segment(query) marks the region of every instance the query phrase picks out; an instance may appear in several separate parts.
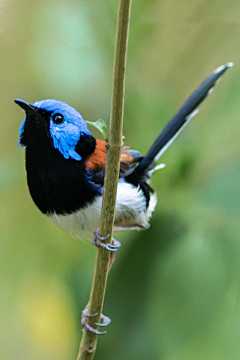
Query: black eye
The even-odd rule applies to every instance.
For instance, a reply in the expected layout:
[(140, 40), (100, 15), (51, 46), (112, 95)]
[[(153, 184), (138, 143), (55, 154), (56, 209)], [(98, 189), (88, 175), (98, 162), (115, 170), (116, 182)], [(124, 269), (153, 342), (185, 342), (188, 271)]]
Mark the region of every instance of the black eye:
[(64, 122), (64, 118), (63, 115), (59, 114), (54, 114), (52, 117), (53, 122), (57, 124), (60, 124)]

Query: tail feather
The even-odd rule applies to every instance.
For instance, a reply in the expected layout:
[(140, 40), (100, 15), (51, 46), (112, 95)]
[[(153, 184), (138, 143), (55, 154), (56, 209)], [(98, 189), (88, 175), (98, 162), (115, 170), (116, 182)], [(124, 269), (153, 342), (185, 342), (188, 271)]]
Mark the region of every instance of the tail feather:
[(197, 108), (206, 97), (212, 92), (214, 87), (228, 68), (233, 66), (233, 63), (228, 63), (228, 64), (221, 66), (214, 71), (190, 96), (166, 126), (155, 141), (146, 155), (139, 164), (135, 170), (135, 174), (138, 175), (146, 173), (151, 167), (151, 164), (159, 158), (166, 150), (189, 122), (199, 111)]

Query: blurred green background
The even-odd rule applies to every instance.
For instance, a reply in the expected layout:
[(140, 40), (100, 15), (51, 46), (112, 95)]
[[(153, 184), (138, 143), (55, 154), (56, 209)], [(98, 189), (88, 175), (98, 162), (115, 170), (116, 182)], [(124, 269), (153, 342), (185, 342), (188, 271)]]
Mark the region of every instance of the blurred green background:
[[(107, 334), (99, 339), (96, 359), (133, 360), (239, 359), (240, 349), (240, 143), (239, 99), (240, 87), (240, 4), (236, 1), (177, 0), (133, 1), (127, 70), (124, 133), (127, 143), (145, 153), (159, 132), (187, 97), (216, 67), (230, 61), (235, 61), (235, 67), (227, 72), (213, 93), (201, 107), (200, 112), (162, 158), (168, 167), (155, 174), (152, 183), (158, 194), (159, 202), (149, 230), (141, 233), (135, 232), (118, 235), (122, 245), (109, 278), (104, 313), (113, 319)], [(28, 192), (24, 168), (24, 150), (16, 148), (18, 140), (18, 129), (25, 114), (12, 102), (17, 96), (32, 102), (38, 99), (53, 98), (65, 101), (79, 110), (87, 120), (109, 119), (112, 69), (117, 7), (117, 0), (19, 1), (7, 0), (0, 3), (0, 76), (1, 92), (0, 101), (1, 117), (0, 146), (0, 226), (1, 232), (0, 265), (0, 360), (75, 360), (81, 334), (80, 318), (89, 296), (96, 251), (90, 242), (75, 241), (44, 217), (34, 205)]]

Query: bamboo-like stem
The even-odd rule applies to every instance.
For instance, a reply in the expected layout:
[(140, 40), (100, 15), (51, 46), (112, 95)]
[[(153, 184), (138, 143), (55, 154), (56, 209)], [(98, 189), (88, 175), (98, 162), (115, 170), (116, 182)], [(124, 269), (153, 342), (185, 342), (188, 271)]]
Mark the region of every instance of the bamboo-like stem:
[[(117, 186), (119, 175), (120, 157), (122, 146), (122, 136), (123, 118), (124, 104), (125, 82), (125, 74), (129, 27), (131, 0), (119, 0), (117, 28), (116, 33), (113, 78), (113, 84), (110, 123), (108, 141), (104, 185), (104, 189), (100, 228), (100, 233), (102, 237), (111, 234), (110, 240), (112, 237), (114, 220)], [(104, 300), (110, 256), (110, 252), (104, 249), (98, 248), (90, 296), (88, 312), (92, 314), (98, 313), (96, 316), (89, 318), (89, 323), (93, 328), (95, 322), (99, 322)], [(84, 330), (81, 341), (77, 360), (92, 360), (95, 353), (97, 344), (97, 335)]]

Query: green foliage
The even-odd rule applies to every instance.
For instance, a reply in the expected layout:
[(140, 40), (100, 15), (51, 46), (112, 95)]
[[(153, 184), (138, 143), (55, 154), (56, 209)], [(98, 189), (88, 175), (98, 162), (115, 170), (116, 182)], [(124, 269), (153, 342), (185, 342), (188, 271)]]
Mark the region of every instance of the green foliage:
[(86, 122), (88, 125), (93, 127), (97, 129), (103, 136), (106, 141), (107, 137), (107, 130), (108, 132), (107, 126), (104, 120), (102, 119), (100, 119), (95, 122), (87, 121), (86, 119)]

